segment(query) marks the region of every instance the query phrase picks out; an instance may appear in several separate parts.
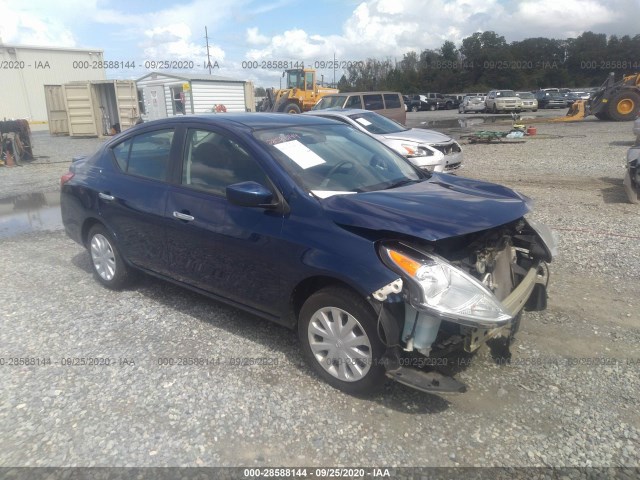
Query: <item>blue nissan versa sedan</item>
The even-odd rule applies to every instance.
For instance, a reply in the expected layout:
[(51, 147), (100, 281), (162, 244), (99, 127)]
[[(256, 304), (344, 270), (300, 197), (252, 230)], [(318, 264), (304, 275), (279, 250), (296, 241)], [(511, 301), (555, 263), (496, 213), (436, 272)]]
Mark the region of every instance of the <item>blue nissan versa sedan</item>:
[(183, 116), (140, 124), (107, 141), (93, 156), (76, 159), (61, 180), (61, 209), (67, 235), (88, 249), (97, 280), (113, 290), (126, 286), (135, 270), (158, 276), (297, 330), (307, 361), (324, 380), (343, 391), (359, 395), (377, 389), (388, 378), (427, 392), (463, 392), (466, 386), (434, 369), (412, 368), (406, 360), (437, 358), (459, 348), (472, 352), (489, 339), (501, 336), (508, 343), (519, 326), (522, 309), (539, 310), (546, 308), (547, 264), (555, 253), (555, 239), (550, 229), (527, 218), (529, 199), (505, 187), (446, 174), (430, 174), (415, 168), (403, 157), (371, 137), (347, 125), (314, 116), (248, 113), (202, 116)]

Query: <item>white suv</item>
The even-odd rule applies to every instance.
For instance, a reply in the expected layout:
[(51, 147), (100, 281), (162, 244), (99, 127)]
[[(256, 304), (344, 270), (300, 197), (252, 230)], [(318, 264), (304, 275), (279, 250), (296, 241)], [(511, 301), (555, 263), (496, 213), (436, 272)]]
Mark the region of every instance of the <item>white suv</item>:
[(489, 92), (485, 101), (486, 105), (486, 111), (494, 113), (510, 111), (520, 112), (523, 107), (522, 101), (513, 90), (493, 90)]

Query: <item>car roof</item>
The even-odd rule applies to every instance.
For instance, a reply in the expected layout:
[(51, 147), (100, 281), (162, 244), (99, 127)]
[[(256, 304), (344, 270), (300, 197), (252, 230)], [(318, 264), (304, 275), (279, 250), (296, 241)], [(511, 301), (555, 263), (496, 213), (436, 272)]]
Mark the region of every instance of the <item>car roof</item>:
[(181, 123), (198, 122), (214, 125), (227, 126), (234, 124), (239, 127), (245, 127), (253, 130), (291, 126), (305, 125), (334, 124), (329, 120), (301, 115), (281, 113), (245, 112), (241, 113), (202, 114), (192, 115), (183, 115), (145, 122), (139, 126), (146, 126), (155, 125), (159, 126), (166, 125), (173, 125)]

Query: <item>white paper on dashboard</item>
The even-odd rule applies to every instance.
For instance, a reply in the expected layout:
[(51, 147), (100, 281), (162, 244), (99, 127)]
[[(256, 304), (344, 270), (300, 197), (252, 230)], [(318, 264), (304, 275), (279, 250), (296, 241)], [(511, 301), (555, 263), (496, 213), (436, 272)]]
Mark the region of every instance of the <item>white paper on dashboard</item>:
[(303, 169), (307, 169), (321, 164), (326, 163), (323, 159), (297, 140), (293, 140), (274, 145), (274, 147), (278, 149), (282, 152)]
[(362, 125), (366, 127), (372, 124), (371, 122), (364, 118), (360, 117), (361, 118), (356, 118), (355, 120)]

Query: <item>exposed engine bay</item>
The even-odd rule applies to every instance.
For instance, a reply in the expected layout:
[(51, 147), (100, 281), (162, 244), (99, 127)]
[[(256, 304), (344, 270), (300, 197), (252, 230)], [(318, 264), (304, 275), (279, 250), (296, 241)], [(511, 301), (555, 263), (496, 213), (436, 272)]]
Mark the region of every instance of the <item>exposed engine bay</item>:
[[(421, 390), (442, 392), (446, 384), (457, 392), (461, 387), (454, 379), (439, 379), (437, 388), (425, 388), (416, 372), (409, 374), (403, 366), (399, 377), (400, 356), (417, 354), (432, 358), (438, 358), (457, 350), (473, 352), (492, 338), (503, 337), (509, 345), (519, 327), (522, 310), (544, 310), (546, 306), (546, 290), (549, 274), (547, 264), (555, 253), (555, 239), (547, 228), (523, 218), (496, 228), (432, 243), (424, 242), (396, 242), (383, 249), (383, 261), (402, 275), (402, 287), (390, 283), (384, 303), (388, 315), (381, 315), (386, 338), (395, 338), (395, 351), (388, 350), (391, 368), (388, 376)], [(432, 372), (423, 382), (434, 382)], [(398, 328), (392, 328), (390, 316), (395, 319)], [(374, 298), (381, 300), (380, 291), (374, 293)]]

